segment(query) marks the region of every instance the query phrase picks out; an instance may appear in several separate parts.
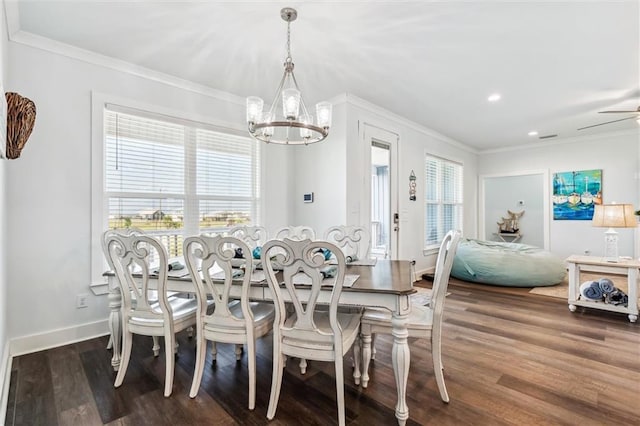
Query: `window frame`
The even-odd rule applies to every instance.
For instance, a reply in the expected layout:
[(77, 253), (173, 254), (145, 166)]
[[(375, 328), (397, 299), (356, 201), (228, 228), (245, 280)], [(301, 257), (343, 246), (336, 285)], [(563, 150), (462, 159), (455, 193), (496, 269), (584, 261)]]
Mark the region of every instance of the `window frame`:
[[(426, 244), (427, 240), (428, 224), (426, 219), (427, 209), (427, 204), (436, 205), (441, 208), (445, 205), (454, 205), (459, 207), (462, 212), (458, 226), (458, 230), (463, 231), (464, 217), (464, 162), (433, 154), (429, 152), (425, 151), (424, 156), (423, 170), (425, 170), (425, 174), (423, 182), (425, 186), (424, 192), (423, 213), (423, 231), (422, 236), (423, 254), (428, 255), (437, 254), (441, 240), (436, 243), (428, 245)], [(440, 165), (447, 164), (451, 164), (460, 167), (460, 171), (459, 175), (460, 181), (460, 202), (444, 202), (440, 190), (438, 193), (438, 198), (437, 202), (433, 202), (427, 199), (426, 193), (428, 185), (427, 181), (428, 177), (426, 173), (426, 164), (428, 160), (434, 160), (438, 161)], [(438, 177), (437, 187), (440, 188), (443, 176), (438, 173)]]
[[(108, 225), (109, 199), (106, 189), (105, 156), (105, 110), (108, 106), (110, 110), (155, 119), (164, 119), (169, 122), (202, 128), (208, 130), (242, 136), (247, 136), (246, 129), (226, 123), (214, 122), (209, 118), (204, 118), (178, 111), (92, 91), (91, 119), (92, 123), (91, 148), (91, 271), (90, 279), (92, 290), (97, 294), (107, 294), (106, 280), (102, 275), (108, 268), (102, 249), (101, 238)], [(185, 191), (183, 195), (185, 211), (184, 223), (181, 232), (184, 236), (200, 233), (197, 215), (195, 222), (187, 218), (187, 204), (194, 205), (200, 200), (209, 200), (222, 199), (218, 196), (196, 194), (196, 172), (190, 173), (185, 168)], [(252, 155), (258, 155), (258, 162), (253, 173), (254, 190), (250, 201), (253, 203), (256, 224), (261, 224), (264, 210), (264, 197), (261, 193), (264, 187), (264, 150), (256, 144)], [(188, 157), (192, 151), (195, 159), (195, 130), (187, 138), (190, 142), (184, 146)], [(188, 186), (193, 191), (187, 191)], [(186, 157), (184, 162), (190, 161)], [(254, 185), (257, 179), (258, 185)], [(100, 289), (96, 288), (106, 286)]]

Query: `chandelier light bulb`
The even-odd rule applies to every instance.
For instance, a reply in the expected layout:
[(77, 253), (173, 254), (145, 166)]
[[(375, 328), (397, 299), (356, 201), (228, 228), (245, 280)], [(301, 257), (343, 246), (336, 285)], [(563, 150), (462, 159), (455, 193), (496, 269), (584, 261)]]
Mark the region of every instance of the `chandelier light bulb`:
[[(274, 132), (274, 127), (270, 126), (268, 126), (263, 128), (262, 134), (267, 138), (271, 138), (273, 136)], [(269, 124), (273, 121), (273, 117), (272, 113), (268, 112), (263, 115), (262, 120), (263, 123)]]
[(255, 96), (251, 96), (246, 99), (247, 107), (247, 123), (257, 123), (261, 118), (264, 102), (261, 98)]
[(332, 104), (328, 102), (319, 102), (316, 106), (316, 111), (318, 123), (317, 122), (318, 126), (327, 129), (331, 127), (332, 111)]
[[(310, 129), (301, 127), (300, 130), (300, 136), (305, 139), (307, 139), (311, 138), (312, 134), (311, 130)], [(299, 118), (301, 122), (307, 125), (309, 125), (313, 124), (313, 117), (309, 115), (303, 115)]]
[(298, 118), (300, 103), (300, 91), (294, 88), (289, 88), (282, 91), (283, 105), (283, 113), (284, 117), (288, 120), (295, 120)]

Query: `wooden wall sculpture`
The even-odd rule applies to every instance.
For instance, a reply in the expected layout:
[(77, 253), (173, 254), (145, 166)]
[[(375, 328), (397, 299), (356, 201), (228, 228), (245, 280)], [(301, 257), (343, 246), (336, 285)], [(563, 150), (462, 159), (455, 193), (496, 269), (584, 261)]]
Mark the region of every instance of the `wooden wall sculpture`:
[(33, 101), (14, 92), (6, 92), (7, 110), (7, 126), (6, 157), (9, 159), (15, 159), (19, 157), (33, 129), (36, 115), (36, 108)]

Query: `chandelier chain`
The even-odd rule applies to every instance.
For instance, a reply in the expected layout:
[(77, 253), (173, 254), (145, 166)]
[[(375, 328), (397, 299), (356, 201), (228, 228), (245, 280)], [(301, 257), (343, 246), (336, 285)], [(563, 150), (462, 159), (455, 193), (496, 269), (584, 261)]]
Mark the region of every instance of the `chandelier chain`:
[(287, 60), (288, 62), (292, 61), (290, 45), (290, 32), (291, 34), (290, 28), (291, 22), (289, 21), (287, 21)]

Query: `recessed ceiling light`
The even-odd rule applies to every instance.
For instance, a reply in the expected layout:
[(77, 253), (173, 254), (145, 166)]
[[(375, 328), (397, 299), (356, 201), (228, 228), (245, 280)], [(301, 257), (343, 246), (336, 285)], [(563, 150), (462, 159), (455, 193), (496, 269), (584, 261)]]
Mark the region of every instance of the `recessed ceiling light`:
[(538, 132), (536, 131), (531, 131), (527, 134), (530, 136), (537, 136), (538, 134)]
[(493, 94), (488, 97), (488, 101), (491, 102), (495, 102), (501, 99), (501, 95), (497, 93), (496, 93), (494, 94)]

